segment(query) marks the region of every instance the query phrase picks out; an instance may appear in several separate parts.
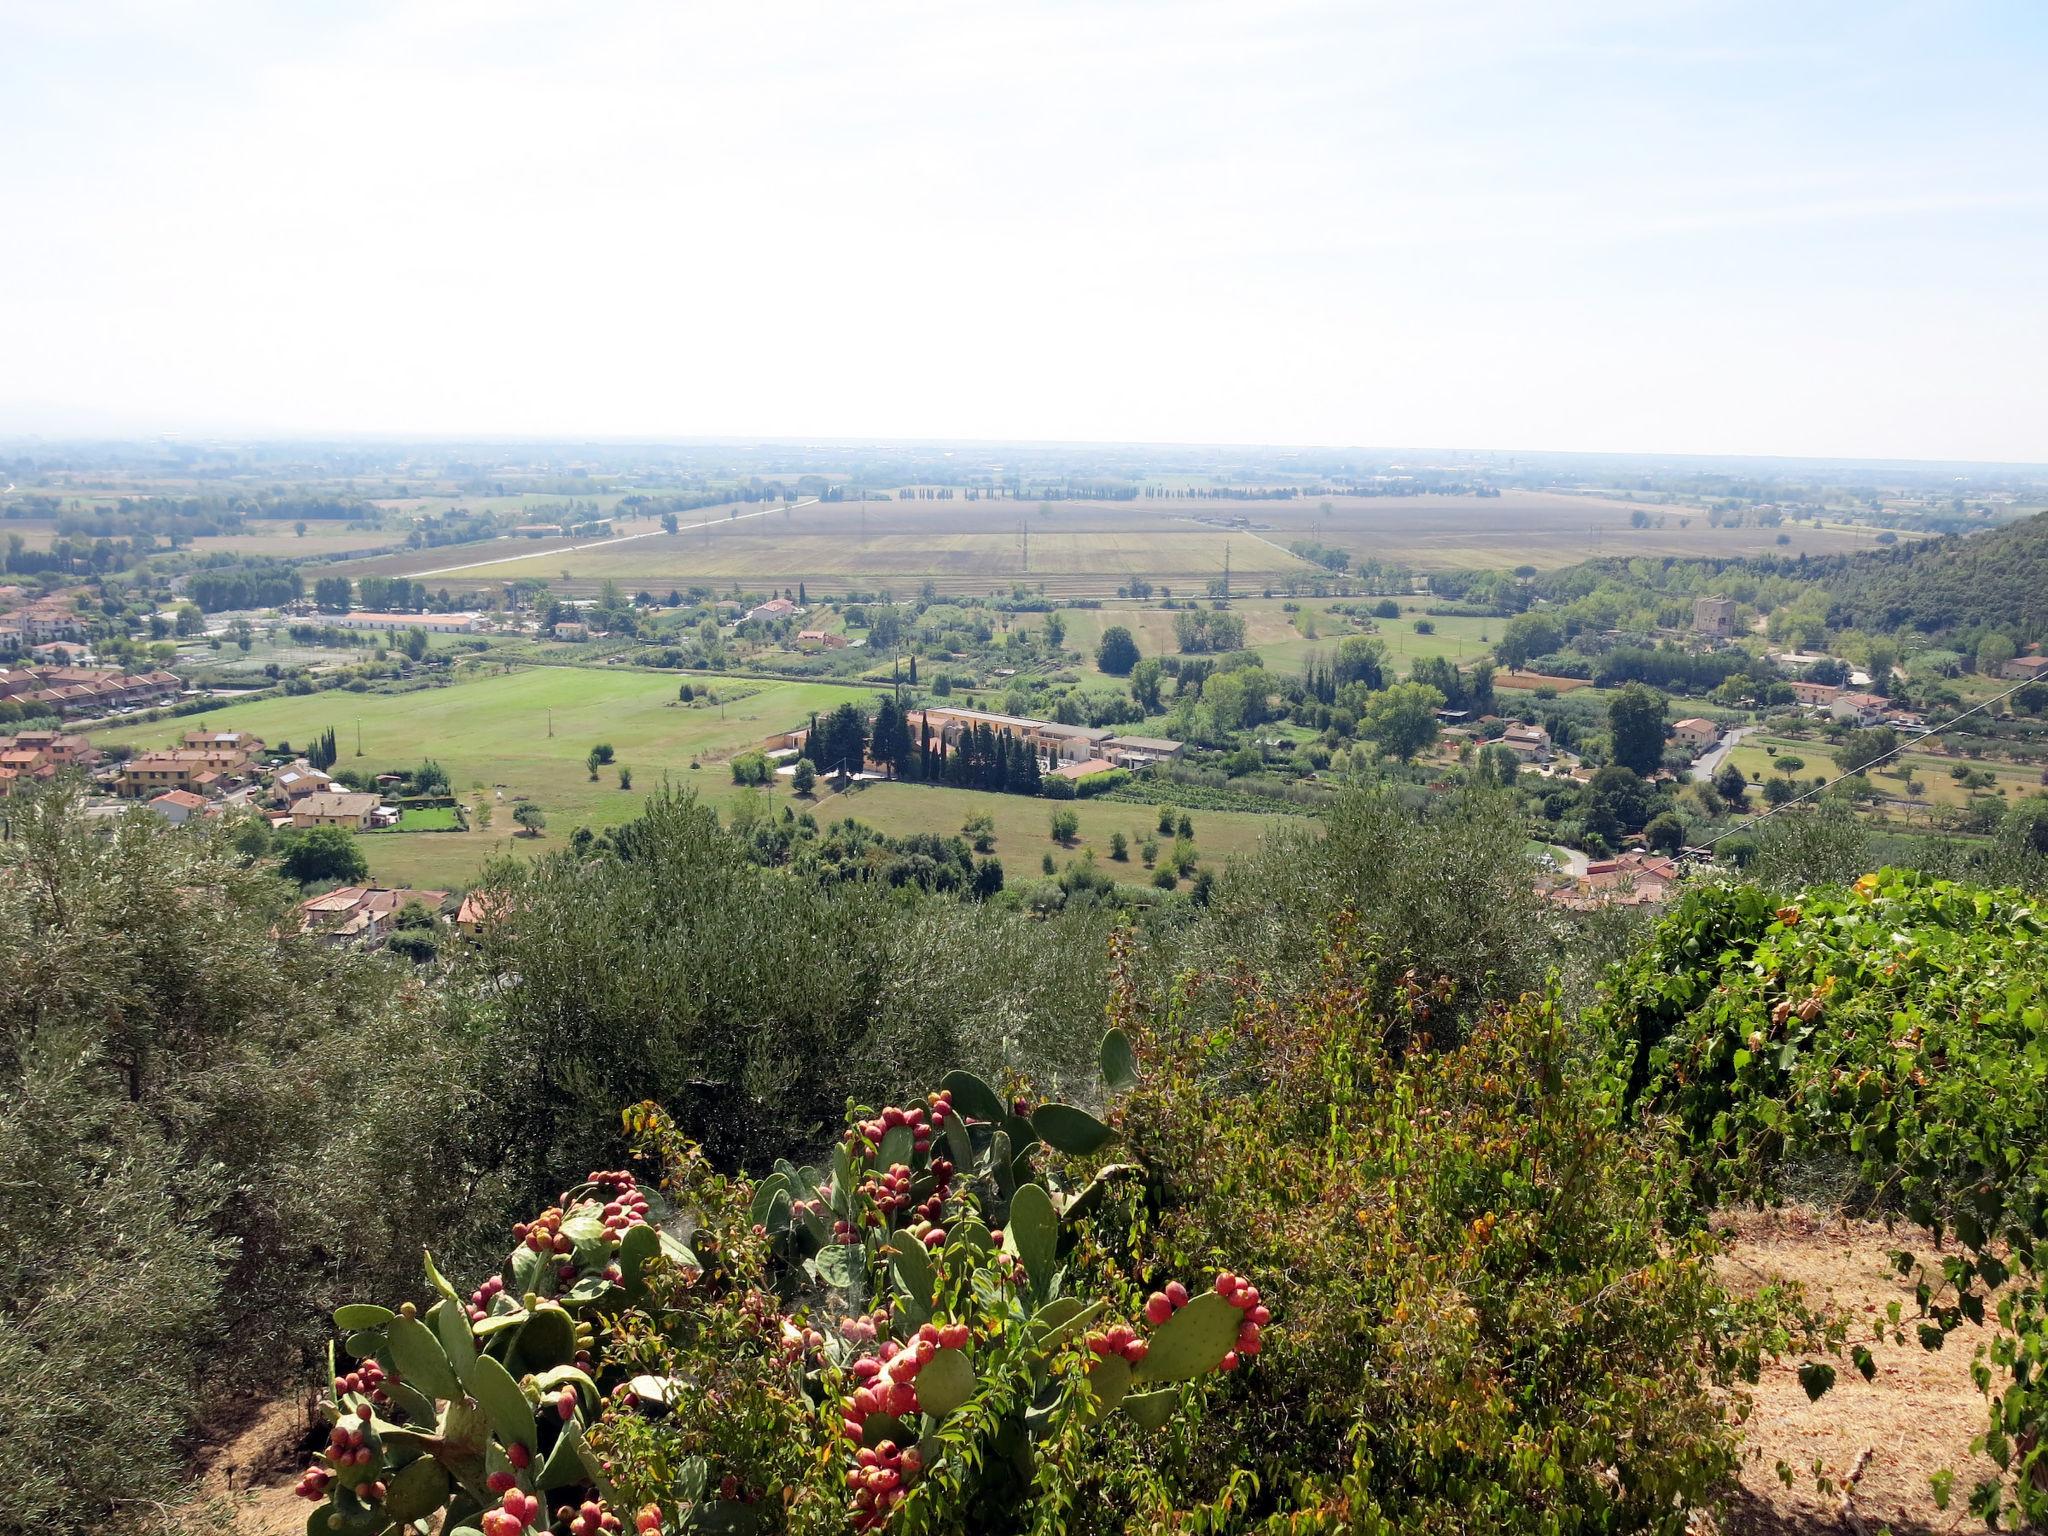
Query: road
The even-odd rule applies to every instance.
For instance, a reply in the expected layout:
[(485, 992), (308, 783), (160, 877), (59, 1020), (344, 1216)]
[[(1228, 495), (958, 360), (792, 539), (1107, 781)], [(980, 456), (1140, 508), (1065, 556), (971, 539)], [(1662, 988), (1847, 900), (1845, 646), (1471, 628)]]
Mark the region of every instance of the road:
[(1731, 752), (1748, 736), (1760, 730), (1761, 726), (1745, 726), (1731, 731), (1713, 748), (1692, 763), (1689, 771), (1692, 779), (1701, 782), (1710, 781)]
[[(555, 555), (587, 551), (656, 536), (669, 536), (665, 528), (657, 528), (643, 533), (620, 536), (546, 550), (531, 550), (521, 554), (486, 560), (477, 560), (411, 574), (411, 579), (418, 580)], [(677, 527), (677, 535), (709, 527), (722, 527), (732, 522), (766, 516), (787, 510), (792, 511), (818, 503), (818, 497), (800, 499), (788, 507), (776, 506), (760, 511)]]

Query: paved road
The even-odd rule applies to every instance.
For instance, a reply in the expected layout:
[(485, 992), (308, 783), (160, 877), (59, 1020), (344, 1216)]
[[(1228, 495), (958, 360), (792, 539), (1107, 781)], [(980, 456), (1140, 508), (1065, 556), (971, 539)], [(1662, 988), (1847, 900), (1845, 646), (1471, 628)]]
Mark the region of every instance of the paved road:
[(1748, 726), (1738, 728), (1728, 733), (1721, 742), (1693, 762), (1689, 771), (1692, 779), (1701, 782), (1710, 781), (1731, 752), (1748, 736), (1761, 730), (1761, 726)]
[[(410, 574), (416, 580), (560, 554), (580, 552), (668, 534), (666, 529), (657, 528), (643, 533), (619, 536), (549, 550), (530, 550), (524, 553), (495, 559), (469, 561), (461, 564)], [(731, 522), (770, 515), (786, 509), (775, 505), (762, 511), (687, 525), (679, 525), (678, 534), (710, 527), (722, 527)], [(791, 511), (817, 503), (818, 498), (812, 497), (793, 502), (787, 510)]]

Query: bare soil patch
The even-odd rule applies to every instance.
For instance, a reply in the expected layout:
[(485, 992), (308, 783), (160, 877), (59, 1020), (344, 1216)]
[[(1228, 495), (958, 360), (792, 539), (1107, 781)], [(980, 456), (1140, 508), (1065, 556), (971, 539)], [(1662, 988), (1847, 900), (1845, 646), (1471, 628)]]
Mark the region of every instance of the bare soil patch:
[[(1801, 1356), (1767, 1368), (1754, 1393), (1754, 1413), (1745, 1428), (1745, 1466), (1720, 1523), (1727, 1536), (1763, 1536), (1818, 1531), (1921, 1533), (1982, 1529), (1966, 1510), (1969, 1488), (1998, 1469), (1986, 1458), (1970, 1454), (1970, 1441), (1983, 1428), (1987, 1403), (1970, 1378), (1973, 1353), (1990, 1334), (1967, 1326), (1951, 1335), (1944, 1350), (1925, 1351), (1913, 1336), (1914, 1301), (1911, 1284), (1890, 1267), (1888, 1254), (1902, 1247), (1923, 1253), (1925, 1237), (1916, 1230), (1826, 1216), (1801, 1207), (1737, 1216), (1737, 1238), (1723, 1263), (1725, 1280), (1745, 1292), (1776, 1278), (1800, 1283), (1813, 1306), (1832, 1305), (1851, 1319), (1850, 1342), (1870, 1346), (1877, 1374), (1867, 1383), (1845, 1359), (1837, 1362), (1836, 1386), (1812, 1403), (1796, 1378)], [(1907, 1329), (1904, 1344), (1873, 1340), (1892, 1300), (1900, 1301)], [(1815, 1462), (1839, 1483), (1860, 1463), (1863, 1467), (1848, 1502), (1816, 1487)], [(1955, 1472), (1954, 1495), (1946, 1512), (1935, 1507), (1928, 1477), (1945, 1466)], [(1775, 1468), (1781, 1460), (1794, 1470), (1793, 1486), (1785, 1487)]]

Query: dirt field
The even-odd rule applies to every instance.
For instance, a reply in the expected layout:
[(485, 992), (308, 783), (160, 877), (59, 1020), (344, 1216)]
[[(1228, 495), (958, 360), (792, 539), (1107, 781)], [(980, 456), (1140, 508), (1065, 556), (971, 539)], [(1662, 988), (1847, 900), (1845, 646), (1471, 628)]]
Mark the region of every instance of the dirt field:
[(1291, 542), (1309, 540), (1422, 571), (1470, 568), (1555, 567), (1597, 555), (1642, 557), (1822, 553), (1875, 546), (1874, 532), (1841, 527), (1711, 528), (1704, 515), (1674, 508), (1644, 506), (1650, 527), (1632, 528), (1633, 503), (1542, 492), (1497, 497), (1352, 497), (1318, 501), (946, 502), (822, 503), (764, 516), (716, 521), (722, 509), (690, 514), (684, 522), (713, 520), (708, 528), (573, 551), (557, 540), (530, 548), (508, 541), (450, 551), (411, 551), (361, 562), (350, 574), (416, 574), (473, 561), (445, 574), (448, 581), (539, 577), (578, 592), (608, 577), (635, 588), (740, 583), (751, 588), (807, 586), (818, 596), (857, 589), (909, 595), (927, 580), (948, 594), (988, 593), (1023, 584), (1055, 596), (1108, 596), (1133, 576), (1192, 593), (1223, 572), (1227, 550), (1234, 590), (1249, 591), (1318, 571), (1289, 552)]
[[(1744, 1214), (1737, 1222), (1738, 1239), (1724, 1265), (1730, 1283), (1747, 1290), (1774, 1276), (1801, 1283), (1811, 1303), (1828, 1302), (1873, 1324), (1883, 1318), (1887, 1301), (1899, 1300), (1908, 1323), (1905, 1344), (1870, 1344), (1878, 1374), (1866, 1383), (1846, 1361), (1837, 1362), (1837, 1385), (1817, 1402), (1809, 1402), (1797, 1379), (1797, 1357), (1768, 1370), (1756, 1390), (1740, 1487), (1720, 1523), (1727, 1536), (1781, 1536), (1816, 1531), (1922, 1533), (1983, 1528), (1965, 1512), (1969, 1487), (1997, 1468), (1969, 1451), (1969, 1440), (1984, 1427), (1985, 1402), (1970, 1379), (1971, 1355), (1984, 1336), (1969, 1328), (1952, 1335), (1945, 1350), (1926, 1352), (1912, 1337), (1913, 1291), (1887, 1264), (1888, 1252), (1912, 1244), (1912, 1234), (1792, 1209)], [(1839, 1518), (1840, 1496), (1817, 1490), (1812, 1469), (1817, 1460), (1839, 1482), (1867, 1450), (1869, 1456), (1849, 1502), (1850, 1519)], [(1949, 1511), (1936, 1509), (1927, 1478), (1943, 1466), (1955, 1470), (1955, 1491)], [(1794, 1469), (1794, 1486), (1786, 1489), (1774, 1468), (1781, 1459)], [(1852, 1325), (1851, 1342), (1868, 1342), (1873, 1328)]]

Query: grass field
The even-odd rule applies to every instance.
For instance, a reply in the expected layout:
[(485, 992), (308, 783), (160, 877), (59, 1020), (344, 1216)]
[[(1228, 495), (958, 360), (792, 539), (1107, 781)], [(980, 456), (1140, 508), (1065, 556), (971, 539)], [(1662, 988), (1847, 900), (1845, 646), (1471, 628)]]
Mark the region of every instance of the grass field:
[[(488, 859), (562, 847), (579, 824), (601, 830), (636, 816), (647, 792), (666, 778), (728, 808), (741, 795), (791, 799), (785, 780), (765, 792), (733, 786), (725, 762), (770, 735), (856, 696), (844, 687), (697, 676), (692, 682), (748, 694), (720, 710), (676, 703), (678, 677), (627, 670), (534, 668), (394, 696), (331, 691), (227, 706), (206, 714), (92, 733), (96, 745), (163, 746), (191, 728), (248, 730), (270, 743), (304, 744), (332, 725), (341, 744), (340, 766), (382, 771), (436, 758), (447, 769), (457, 798), (491, 806), (487, 829), (472, 810), (470, 831), (375, 832), (360, 839), (375, 879), (388, 884), (450, 889), (471, 883)], [(1083, 842), (1061, 855), (1047, 837), (1051, 801), (904, 784), (875, 784), (821, 798), (814, 805), (821, 819), (850, 815), (893, 834), (957, 831), (972, 809), (997, 819), (999, 851), (1013, 880), (1038, 874), (1038, 860), (1049, 849), (1062, 859), (1093, 845), (1109, 874), (1131, 881), (1150, 878), (1134, 857), (1128, 867), (1108, 861), (1108, 833), (1151, 824), (1146, 807), (1089, 801), (1070, 802), (1082, 820)], [(1248, 849), (1277, 818), (1244, 813), (1196, 813), (1197, 845), (1206, 863)], [(549, 825), (540, 838), (517, 835), (511, 809), (519, 796), (531, 797)], [(592, 744), (613, 744), (616, 764), (592, 781), (584, 762)], [(619, 789), (617, 766), (633, 770), (633, 789)]]
[[(1246, 622), (1246, 647), (1258, 652), (1272, 671), (1299, 672), (1311, 650), (1329, 656), (1345, 636), (1367, 632), (1355, 627), (1348, 616), (1330, 613), (1328, 602), (1301, 598), (1294, 614), (1286, 611), (1289, 600), (1255, 598), (1232, 601), (1231, 610)], [(1467, 665), (1486, 653), (1505, 620), (1461, 617), (1426, 618), (1421, 601), (1403, 601), (1400, 618), (1375, 620), (1371, 634), (1382, 642), (1402, 674), (1424, 656), (1445, 656)], [(1061, 609), (1067, 648), (1080, 652), (1084, 673), (1100, 679), (1093, 658), (1103, 630), (1119, 624), (1130, 630), (1142, 656), (1175, 656), (1174, 613), (1154, 606), (1111, 602), (1099, 608)], [(1417, 621), (1430, 623), (1434, 633), (1417, 633)], [(1042, 623), (1038, 616), (1021, 616), (1019, 622)]]
[[(1843, 525), (1786, 524), (1783, 528), (1713, 528), (1701, 512), (1599, 497), (1516, 491), (1499, 497), (1352, 497), (1284, 502), (1145, 500), (1126, 502), (962, 502), (821, 503), (760, 517), (723, 518), (724, 508), (684, 517), (712, 527), (584, 549), (500, 542), (459, 551), (404, 551), (361, 562), (351, 574), (422, 574), (453, 583), (530, 576), (583, 593), (609, 577), (637, 590), (703, 583), (756, 589), (806, 584), (818, 596), (862, 588), (909, 595), (928, 580), (944, 593), (987, 593), (1021, 583), (1057, 596), (1107, 596), (1134, 575), (1191, 594), (1222, 573), (1227, 550), (1234, 590), (1255, 590), (1318, 570), (1289, 553), (1290, 543), (1306, 539), (1419, 570), (1561, 566), (1596, 555), (1639, 557), (1825, 553), (1875, 547), (1875, 531)], [(1631, 526), (1639, 509), (1651, 525)], [(1250, 527), (1217, 526), (1236, 517)]]
[[(245, 729), (270, 742), (304, 743), (331, 725), (342, 743), (340, 766), (382, 771), (433, 757), (446, 766), (456, 795), (474, 804), (479, 783), (492, 807), (492, 826), (461, 832), (372, 835), (362, 839), (374, 876), (387, 881), (439, 885), (466, 883), (492, 854), (533, 852), (561, 846), (575, 826), (608, 827), (637, 815), (644, 796), (668, 777), (721, 801), (737, 793), (723, 764), (730, 756), (851, 696), (844, 689), (812, 684), (725, 684), (757, 690), (725, 708), (679, 705), (676, 677), (642, 672), (534, 668), (401, 695), (330, 692), (234, 705), (205, 714), (93, 734), (95, 743), (158, 746), (193, 728)], [(599, 741), (609, 742), (635, 778), (632, 791), (620, 790), (615, 765), (591, 782), (584, 758)], [(516, 837), (511, 811), (518, 796), (530, 796), (549, 819), (541, 838)], [(358, 720), (364, 754), (354, 755)]]
[[(1974, 760), (1909, 750), (1892, 761), (1907, 768), (1922, 790), (1918, 796), (1907, 796), (1904, 778), (1879, 768), (1868, 775), (1873, 785), (1889, 797), (1916, 799), (1932, 807), (1962, 807), (1974, 798), (1993, 793), (2014, 802), (2040, 790), (2040, 770), (2036, 767)], [(1834, 779), (1840, 771), (1826, 742), (1798, 740), (1771, 735), (1750, 736), (1730, 756), (1753, 783), (1774, 772), (1774, 758), (1765, 748), (1777, 747), (1779, 756), (1795, 755), (1806, 764), (1794, 777), (1806, 788), (1818, 773)], [(1949, 773), (1957, 763), (1996, 776), (1996, 789), (1967, 789)]]
[[(988, 814), (995, 822), (995, 856), (1002, 860), (1007, 880), (1013, 883), (1042, 876), (1041, 859), (1049, 852), (1058, 867), (1092, 850), (1098, 869), (1125, 883), (1149, 883), (1154, 873), (1141, 863), (1140, 850), (1147, 837), (1158, 838), (1162, 857), (1171, 850), (1173, 839), (1156, 834), (1158, 810), (1141, 804), (1084, 799), (1064, 802), (905, 783), (859, 784), (840, 794), (821, 794), (812, 809), (822, 823), (848, 816), (895, 836), (924, 831), (948, 835), (959, 831), (969, 815)], [(1252, 851), (1271, 828), (1287, 818), (1252, 813), (1191, 810), (1195, 846), (1203, 865), (1219, 868), (1230, 857)], [(1055, 808), (1073, 809), (1080, 823), (1080, 838), (1065, 848), (1050, 838), (1050, 816)], [(1129, 860), (1121, 863), (1110, 858), (1110, 835), (1122, 830), (1129, 841)]]

